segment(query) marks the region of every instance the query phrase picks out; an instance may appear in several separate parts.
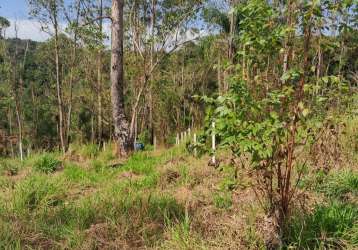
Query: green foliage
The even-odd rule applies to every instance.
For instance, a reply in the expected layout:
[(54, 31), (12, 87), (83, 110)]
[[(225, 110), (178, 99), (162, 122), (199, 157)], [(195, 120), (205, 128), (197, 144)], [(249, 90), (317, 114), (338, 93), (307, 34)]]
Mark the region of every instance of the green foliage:
[(104, 171), (105, 171), (106, 167), (105, 169), (105, 164), (101, 161), (97, 160), (93, 160), (91, 163), (91, 167), (96, 171), (94, 172), (100, 173)]
[[(117, 165), (111, 146), (102, 151), (102, 142), (113, 139), (110, 93), (110, 52), (103, 43), (106, 37), (98, 22), (90, 22), (101, 12), (93, 1), (30, 0), (30, 14), (41, 22), (45, 30), (50, 31), (52, 25), (66, 17), (69, 27), (61, 27), (57, 42), (53, 37), (40, 43), (16, 39), (3, 39), (2, 35), (9, 22), (0, 16), (0, 115), (0, 154), (7, 157), (18, 150), (18, 143), (14, 142), (10, 151), (8, 138), (16, 138), (19, 130), (15, 113), (19, 110), (23, 125), (23, 146), (34, 151), (58, 149), (58, 116), (54, 48), (59, 47), (60, 75), (64, 117), (70, 142), (79, 141), (64, 157), (64, 170), (53, 175), (42, 175), (55, 172), (62, 164), (55, 154), (34, 154), (21, 163), (17, 160), (0, 160), (0, 249), (16, 249), (31, 248), (100, 249), (115, 246), (125, 248), (158, 248), (159, 239), (172, 239), (167, 249), (201, 249), (201, 242), (197, 238), (215, 233), (225, 240), (224, 230), (200, 228), (201, 235), (194, 235), (198, 222), (191, 223), (192, 204), (185, 209), (172, 196), (171, 190), (164, 190), (159, 184), (158, 165), (175, 162), (183, 147), (175, 147), (158, 156), (149, 145), (155, 135), (160, 142), (174, 144), (175, 133), (191, 125), (202, 130), (195, 145), (190, 142), (186, 144), (187, 151), (201, 156), (210, 152), (210, 135), (215, 132), (220, 147), (230, 149), (235, 157), (243, 159), (258, 191), (265, 194), (272, 204), (284, 204), (282, 198), (286, 192), (286, 201), (295, 203), (296, 180), (299, 188), (312, 187), (325, 201), (306, 214), (301, 211), (291, 220), (285, 240), (288, 245), (298, 248), (357, 248), (357, 210), (353, 205), (357, 195), (357, 174), (354, 170), (327, 173), (321, 170), (311, 179), (313, 164), (305, 161), (308, 147), (320, 137), (322, 129), (332, 129), (343, 156), (335, 165), (354, 165), (358, 159), (357, 113), (357, 48), (358, 34), (356, 29), (357, 7), (354, 1), (269, 1), (261, 0), (239, 1), (211, 1), (191, 0), (171, 1), (125, 1), (124, 13), (127, 23), (125, 35), (125, 109), (128, 114), (135, 113), (139, 139), (146, 144), (146, 152), (135, 153), (125, 163)], [(235, 169), (225, 166), (217, 169), (220, 178), (208, 203), (220, 209), (220, 213), (235, 212), (231, 193), (243, 184)], [(264, 248), (256, 231), (257, 215), (249, 214), (246, 218), (249, 228), (243, 230), (244, 238), (234, 232), (235, 241), (246, 241), (253, 249)], [(193, 188), (193, 198), (198, 190), (190, 174), (190, 164), (177, 164), (180, 177), (172, 188), (184, 185)], [(205, 243), (210, 248), (236, 248), (222, 245), (210, 238)], [(193, 95), (201, 95), (207, 105), (201, 105)], [(202, 128), (204, 109), (208, 110), (206, 123)], [(196, 42), (183, 41), (197, 36), (202, 35)], [(105, 2), (104, 13), (109, 13), (109, 1)], [(307, 44), (307, 27), (313, 29)], [(203, 29), (204, 22), (215, 29)], [(211, 127), (213, 120), (217, 124), (214, 132)], [(138, 97), (137, 111), (132, 109)], [(35, 171), (26, 171), (26, 166), (31, 166)], [(197, 173), (200, 179), (208, 173)], [(324, 146), (333, 147), (323, 139)], [(156, 10), (155, 20), (149, 20)], [(296, 206), (288, 203), (287, 210)], [(299, 88), (304, 83), (304, 94)], [(290, 185), (283, 190), (282, 183)]]
[(231, 193), (223, 192), (218, 192), (213, 195), (213, 200), (215, 207), (222, 209), (229, 209), (232, 205), (232, 198)]
[(239, 38), (241, 43), (243, 43), (244, 47), (243, 51), (239, 51), (239, 55), (248, 57), (254, 60), (263, 59), (262, 56), (268, 53), (274, 54), (279, 50), (284, 36), (287, 31), (279, 22), (272, 22), (279, 16), (275, 9), (266, 2), (268, 1), (260, 0), (252, 0), (247, 3), (239, 4), (236, 8), (240, 22)]
[(351, 170), (344, 170), (331, 172), (327, 175), (322, 172), (317, 173), (304, 182), (305, 188), (310, 188), (319, 193), (324, 194), (328, 201), (327, 204), (317, 204), (313, 211), (303, 214), (298, 210), (290, 223), (288, 223), (286, 243), (292, 247), (306, 249), (355, 249), (358, 245), (358, 209), (356, 205), (356, 200), (358, 196), (358, 177), (357, 173)]
[(303, 217), (299, 215), (293, 218), (289, 224), (289, 232), (286, 239), (286, 242), (289, 246), (300, 249), (355, 249), (358, 245), (358, 208), (352, 204), (346, 204), (335, 201), (327, 205), (319, 205), (314, 209), (312, 213), (308, 214)]
[(74, 183), (85, 185), (93, 185), (97, 183), (105, 178), (105, 174), (103, 170), (100, 170), (96, 168), (93, 169), (95, 170), (87, 170), (78, 166), (74, 164), (66, 164), (63, 173), (66, 179), (67, 180)]
[(344, 198), (346, 194), (350, 194), (354, 197), (358, 197), (358, 173), (348, 170), (344, 170), (337, 173), (332, 173), (325, 177), (317, 186), (315, 191), (323, 193), (327, 196), (333, 198)]
[(10, 21), (9, 21), (5, 18), (1, 16), (0, 17), (0, 31), (3, 29), (5, 29), (9, 27), (10, 25)]
[(243, 184), (238, 182), (243, 181), (238, 178), (238, 172), (237, 168), (230, 165), (228, 166), (222, 166), (220, 170), (224, 173), (224, 177), (222, 181), (219, 183), (219, 187), (221, 191), (225, 191), (228, 192), (234, 190)]
[[(245, 82), (238, 82), (233, 84), (229, 94), (222, 96), (215, 100), (216, 104), (212, 116), (216, 123), (216, 133), (222, 146), (230, 148), (236, 156), (246, 153), (250, 153), (252, 165), (255, 168), (259, 167), (262, 161), (272, 158), (280, 148), (279, 145), (283, 143), (287, 136), (288, 130), (286, 126), (287, 120), (287, 116), (279, 116), (279, 112), (274, 111), (282, 105), (280, 98), (285, 97), (289, 98), (285, 93), (275, 92), (269, 93), (267, 98), (260, 100), (254, 100), (249, 91)], [(272, 110), (269, 112), (266, 110)]]
[(144, 174), (148, 175), (153, 173), (154, 171), (155, 173), (154, 166), (162, 159), (156, 159), (152, 157), (149, 156), (148, 153), (144, 152), (138, 152), (140, 153), (135, 153), (129, 160), (126, 165), (123, 169), (126, 170), (130, 170), (137, 174)]
[(31, 176), (22, 182), (16, 185), (13, 196), (13, 205), (12, 209), (17, 213), (24, 215), (32, 212), (32, 211), (44, 209), (57, 206), (63, 203), (65, 196), (65, 185), (58, 180), (51, 180), (46, 176), (35, 175)]
[(179, 168), (179, 173), (180, 177), (179, 184), (185, 185), (189, 183), (190, 183), (190, 179), (189, 168), (187, 165), (180, 165)]
[(18, 174), (20, 168), (22, 164), (19, 161), (10, 159), (0, 159), (0, 173), (5, 172), (9, 175), (14, 175)]
[(145, 144), (146, 145), (150, 144), (150, 132), (147, 130), (145, 130), (141, 132), (138, 137), (138, 141)]
[[(88, 168), (66, 161), (64, 170), (55, 175), (48, 176), (33, 172), (16, 183), (14, 188), (10, 188), (13, 184), (9, 183), (9, 195), (6, 199), (0, 193), (0, 229), (7, 228), (7, 231), (0, 231), (0, 248), (14, 248), (18, 245), (20, 249), (31, 245), (37, 247), (40, 243), (35, 243), (28, 240), (29, 235), (40, 234), (43, 239), (49, 242), (61, 242), (62, 246), (74, 248), (84, 245), (85, 241), (95, 245), (99, 243), (92, 237), (86, 237), (86, 232), (93, 230), (99, 225), (103, 225), (105, 230), (112, 232), (113, 237), (119, 237), (123, 241), (133, 242), (133, 235), (138, 242), (149, 247), (164, 236), (164, 231), (179, 224), (184, 224), (185, 220), (184, 208), (171, 196), (155, 190), (159, 175), (155, 167), (180, 153), (179, 149), (174, 148), (154, 157), (144, 152), (136, 154), (125, 165), (118, 169), (105, 167), (98, 170), (92, 167)], [(3, 178), (0, 178), (0, 187), (7, 191), (8, 184), (2, 182)], [(122, 174), (123, 171), (133, 173), (134, 178), (129, 178)], [(36, 162), (44, 155), (39, 155), (27, 163)], [(108, 238), (107, 241), (116, 241), (116, 238)], [(15, 219), (17, 223), (9, 223)], [(55, 246), (49, 245), (49, 249)]]
[(230, 22), (229, 18), (227, 14), (222, 12), (217, 8), (210, 6), (209, 7), (204, 9), (203, 14), (203, 19), (208, 23), (217, 25), (222, 31), (228, 34), (230, 31)]
[(199, 132), (197, 135), (197, 142), (195, 143), (192, 141), (188, 141), (186, 144), (186, 149), (188, 153), (193, 155), (194, 154), (194, 150), (196, 150), (197, 157), (200, 157), (207, 153), (209, 153), (209, 151), (208, 149), (210, 148), (209, 143), (209, 139), (208, 141), (209, 134), (204, 132)]
[(40, 155), (38, 159), (34, 162), (34, 164), (33, 168), (37, 171), (48, 174), (51, 173), (52, 173), (59, 169), (59, 167), (61, 167), (62, 162), (57, 159), (53, 154), (49, 153), (45, 153), (41, 155)]
[(87, 158), (93, 158), (97, 157), (100, 151), (100, 149), (98, 145), (96, 144), (88, 144), (83, 146), (82, 146), (79, 153), (83, 156)]

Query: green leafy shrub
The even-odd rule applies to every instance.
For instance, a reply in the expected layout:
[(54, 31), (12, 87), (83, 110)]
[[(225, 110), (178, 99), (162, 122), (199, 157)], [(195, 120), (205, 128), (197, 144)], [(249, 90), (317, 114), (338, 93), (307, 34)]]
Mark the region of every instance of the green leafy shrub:
[(61, 166), (62, 162), (55, 158), (52, 154), (46, 153), (42, 155), (41, 155), (38, 160), (35, 161), (34, 165), (34, 169), (37, 171), (48, 174), (54, 172)]

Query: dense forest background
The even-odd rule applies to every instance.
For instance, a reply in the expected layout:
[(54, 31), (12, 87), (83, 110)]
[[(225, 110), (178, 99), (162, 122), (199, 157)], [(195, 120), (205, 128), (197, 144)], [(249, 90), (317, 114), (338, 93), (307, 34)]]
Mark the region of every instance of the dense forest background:
[[(249, 32), (257, 32), (257, 37), (243, 44), (239, 37), (246, 28), (241, 22), (243, 18), (235, 13), (229, 13), (230, 5), (234, 6), (236, 1), (153, 1), (132, 1), (125, 4), (125, 95), (126, 111), (135, 128), (136, 136), (146, 143), (152, 143), (155, 136), (160, 144), (172, 144), (177, 132), (189, 127), (198, 128), (203, 125), (205, 109), (203, 104), (192, 96), (214, 96), (224, 93), (228, 88), (227, 78), (236, 72), (233, 64), (240, 63), (239, 55), (234, 54), (245, 46), (251, 47), (253, 43), (260, 43), (262, 52), (267, 54), (273, 50), (285, 50), (288, 42), (286, 36), (290, 37), (292, 60), (299, 62), (301, 58), (302, 21), (299, 15), (308, 11), (305, 4), (298, 2), (290, 6), (275, 0), (264, 8), (272, 8), (271, 24), (285, 27), (274, 37), (275, 41), (261, 41), (272, 27), (259, 27), (260, 19)], [(14, 138), (3, 154), (19, 154), (18, 145), (22, 140), (23, 150), (54, 149), (59, 146), (60, 127), (63, 127), (66, 144), (73, 142), (87, 142), (100, 143), (111, 138), (113, 133), (111, 116), (109, 71), (110, 61), (108, 35), (103, 30), (108, 21), (98, 17), (108, 15), (110, 2), (76, 1), (63, 3), (57, 0), (57, 13), (51, 13), (51, 8), (39, 14), (35, 1), (30, 1), (29, 9), (34, 17), (41, 21), (43, 27), (53, 37), (44, 42), (26, 41), (14, 38), (1, 38), (1, 114), (1, 129), (3, 136)], [(310, 75), (316, 77), (317, 86), (326, 87), (315, 94), (322, 95), (336, 87), (329, 76), (336, 76), (337, 81), (346, 83), (349, 89), (357, 86), (357, 52), (356, 7), (352, 1), (328, 1), (319, 3), (309, 1), (315, 8), (311, 22), (312, 36), (309, 46)], [(259, 62), (246, 61), (252, 65), (242, 69), (251, 82), (265, 74), (266, 79), (257, 86), (259, 93), (271, 88), (273, 77), (280, 78), (283, 67), (268, 56)], [(54, 28), (59, 29), (57, 41), (59, 57), (60, 96), (64, 122), (60, 125), (56, 84), (55, 39)], [(51, 22), (54, 17), (59, 24), (57, 28)], [(6, 27), (4, 22), (1, 27), (5, 35)], [(280, 51), (280, 57), (286, 56), (285, 51)]]

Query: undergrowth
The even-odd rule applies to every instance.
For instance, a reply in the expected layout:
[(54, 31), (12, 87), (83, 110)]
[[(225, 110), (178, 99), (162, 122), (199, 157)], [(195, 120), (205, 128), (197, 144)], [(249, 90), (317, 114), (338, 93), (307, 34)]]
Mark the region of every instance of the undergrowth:
[(298, 211), (291, 221), (287, 230), (288, 234), (286, 241), (289, 246), (299, 249), (358, 249), (358, 173), (350, 170), (332, 172), (327, 175), (320, 172), (316, 173), (310, 182), (307, 182), (306, 185), (311, 185), (314, 191), (320, 194), (323, 194), (324, 202), (316, 204), (312, 211), (302, 214), (302, 211)]
[(53, 154), (47, 153), (45, 153), (39, 157), (35, 162), (33, 166), (36, 171), (42, 172), (47, 174), (55, 172), (61, 165), (61, 161), (59, 161)]
[[(0, 249), (56, 249), (60, 248), (73, 249), (190, 249), (264, 249), (258, 223), (261, 211), (257, 203), (237, 200), (237, 196), (242, 190), (241, 197), (246, 198), (251, 185), (242, 178), (243, 172), (231, 166), (222, 165), (220, 169), (211, 169), (207, 165), (207, 159), (191, 158), (181, 146), (157, 152), (146, 151), (133, 154), (126, 162), (120, 165), (113, 165), (114, 158), (112, 149), (109, 144), (105, 151), (99, 150), (96, 154), (88, 153), (90, 146), (82, 151), (87, 151), (84, 156), (77, 157), (78, 161), (61, 157), (56, 153), (47, 153), (35, 154), (22, 163), (17, 160), (5, 160), (0, 169)], [(284, 242), (284, 248), (301, 249), (356, 249), (358, 242), (358, 229), (357, 186), (358, 174), (352, 170), (334, 171), (328, 174), (317, 173), (300, 184), (300, 188), (324, 197), (324, 202), (315, 204), (312, 209), (305, 212), (297, 211), (292, 218)], [(10, 165), (18, 169), (12, 176), (8, 171)], [(241, 216), (242, 225), (232, 221)], [(77, 148), (72, 154), (80, 154), (82, 148)]]

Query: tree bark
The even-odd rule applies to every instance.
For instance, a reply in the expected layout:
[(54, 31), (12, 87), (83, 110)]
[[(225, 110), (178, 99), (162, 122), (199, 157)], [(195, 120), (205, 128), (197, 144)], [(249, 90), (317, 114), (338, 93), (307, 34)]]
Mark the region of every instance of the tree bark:
[[(151, 3), (151, 15), (150, 20), (151, 18), (150, 31), (152, 40), (150, 48), (150, 70), (152, 70), (154, 63), (154, 47), (155, 45), (153, 41), (154, 41), (154, 30), (156, 22), (156, 0), (152, 0)], [(150, 127), (151, 139), (153, 146), (155, 143), (154, 139), (155, 137), (155, 133), (154, 116), (153, 111), (154, 113), (153, 102), (153, 87), (154, 86), (150, 85), (149, 90), (149, 117)], [(148, 79), (151, 83), (152, 74), (150, 74)]]
[[(98, 141), (101, 145), (102, 143), (103, 132), (102, 111), (102, 50), (103, 49), (99, 48), (98, 55), (97, 76), (97, 88), (98, 94), (97, 98), (98, 104)], [(103, 0), (99, 0), (99, 17), (103, 16)], [(103, 24), (103, 19), (100, 19), (99, 22), (100, 35), (102, 36)], [(101, 42), (100, 47), (102, 44), (102, 39), (101, 37)]]
[[(71, 141), (70, 135), (71, 133), (71, 121), (72, 117), (73, 97), (73, 91), (74, 71), (75, 66), (76, 68), (77, 48), (77, 27), (74, 32), (74, 37), (72, 55), (71, 69), (70, 73), (69, 86), (70, 95), (69, 96), (69, 100), (68, 111), (66, 133), (66, 144), (67, 148), (70, 145)], [(76, 25), (78, 25), (80, 16), (80, 2), (79, 0), (77, 1), (76, 10), (77, 10), (76, 17)]]
[(123, 35), (124, 31), (123, 18), (123, 14), (124, 0), (112, 0), (112, 27), (111, 25), (112, 34), (111, 69), (111, 90), (112, 112), (115, 131), (114, 132), (117, 148), (116, 150), (119, 157), (127, 157), (133, 149), (133, 138), (130, 137), (129, 132), (129, 125), (125, 114), (124, 103), (124, 85), (123, 50)]
[(53, 22), (55, 34), (55, 52), (56, 72), (56, 83), (57, 99), (58, 103), (59, 123), (59, 134), (62, 152), (65, 153), (66, 151), (66, 144), (65, 137), (64, 133), (65, 133), (64, 119), (63, 104), (62, 95), (62, 91), (60, 75), (60, 71), (59, 46), (58, 29), (57, 10), (54, 11)]
[[(18, 51), (17, 40), (15, 44), (14, 67), (13, 91), (14, 95), (15, 105), (15, 110), (18, 127), (18, 140), (19, 152), (21, 161), (23, 161), (23, 126), (21, 114), (21, 101), (20, 103), (23, 85), (22, 76), (22, 71), (18, 72), (18, 65), (17, 61)], [(28, 48), (28, 43), (27, 43), (25, 51), (23, 67), (24, 69), (24, 65)], [(15, 24), (15, 37), (17, 38), (18, 29), (17, 28), (17, 24)]]

